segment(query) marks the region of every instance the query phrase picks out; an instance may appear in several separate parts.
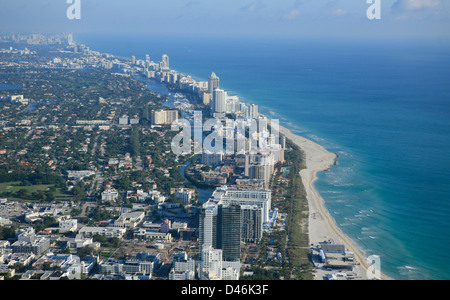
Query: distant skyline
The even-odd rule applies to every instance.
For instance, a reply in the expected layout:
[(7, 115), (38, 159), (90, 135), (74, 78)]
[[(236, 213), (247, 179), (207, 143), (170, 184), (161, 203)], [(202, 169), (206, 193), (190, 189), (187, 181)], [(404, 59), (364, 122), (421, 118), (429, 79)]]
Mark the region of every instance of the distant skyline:
[(64, 0), (0, 0), (0, 31), (4, 33), (8, 32), (27, 33), (56, 33), (63, 32), (84, 33), (120, 33), (201, 35), (241, 35), (347, 37), (395, 37), (400, 36), (413, 37), (450, 37), (450, 1), (438, 0), (381, 0), (381, 20), (368, 20), (366, 12), (370, 5), (366, 0), (207, 0), (172, 0), (168, 1), (140, 0), (81, 0), (81, 20), (69, 20), (66, 13), (70, 5)]

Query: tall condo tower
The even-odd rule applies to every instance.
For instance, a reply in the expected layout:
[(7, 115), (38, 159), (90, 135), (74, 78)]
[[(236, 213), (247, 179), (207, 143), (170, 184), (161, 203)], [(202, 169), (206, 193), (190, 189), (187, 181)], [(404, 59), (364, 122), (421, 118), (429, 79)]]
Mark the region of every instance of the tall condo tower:
[(219, 84), (220, 80), (218, 76), (213, 72), (209, 77), (208, 86), (208, 93), (212, 94), (214, 91), (214, 90), (219, 88)]
[(253, 119), (256, 119), (257, 118), (259, 114), (258, 111), (258, 105), (254, 104), (251, 104), (249, 111), (249, 117)]
[(215, 89), (213, 95), (213, 102), (214, 104), (213, 111), (219, 113), (225, 113), (227, 108), (227, 92), (221, 89)]
[(218, 209), (217, 226), (218, 231), (217, 234), (217, 248), (222, 249), (223, 253), (223, 261), (240, 261), (241, 248), (240, 244), (241, 238), (241, 207), (238, 205), (219, 205)]
[(74, 45), (73, 38), (73, 34), (68, 34), (67, 39), (67, 41), (70, 46)]
[(169, 64), (169, 56), (165, 54), (162, 57), (161, 65), (161, 69), (170, 69)]
[(239, 261), (240, 257), (241, 249), (240, 243), (241, 239), (241, 207), (238, 205), (231, 205), (222, 203), (208, 202), (202, 206), (199, 222), (199, 238), (201, 250), (209, 246), (223, 251), (223, 260), (232, 262)]

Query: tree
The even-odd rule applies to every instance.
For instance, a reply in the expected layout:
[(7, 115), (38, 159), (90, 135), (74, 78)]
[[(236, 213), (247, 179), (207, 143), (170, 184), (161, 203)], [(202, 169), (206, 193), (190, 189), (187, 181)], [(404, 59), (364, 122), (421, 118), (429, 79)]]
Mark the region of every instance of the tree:
[(211, 169), (211, 167), (207, 165), (204, 166), (200, 169), (205, 172), (209, 172)]
[(51, 262), (44, 262), (41, 266), (42, 270), (46, 271), (51, 269)]
[(89, 247), (85, 247), (77, 249), (77, 256), (81, 257), (79, 258), (81, 259), (85, 258), (87, 256), (91, 255), (96, 251), (93, 248)]
[(12, 227), (0, 226), (0, 240), (6, 240), (10, 238), (14, 238), (15, 236), (15, 227)]
[(75, 200), (79, 201), (80, 200), (84, 199), (86, 195), (85, 189), (85, 185), (83, 182), (79, 182), (73, 187), (72, 192), (72, 193), (75, 197)]
[(131, 131), (130, 140), (130, 150), (132, 157), (136, 157), (140, 155), (140, 147), (139, 132), (139, 128), (138, 126), (134, 126)]
[(18, 190), (15, 194), (15, 196), (19, 198), (23, 198), (27, 195), (28, 191), (27, 189), (22, 189)]
[(149, 105), (146, 105), (144, 108), (142, 116), (142, 118), (146, 120), (146, 121), (150, 121), (149, 112), (150, 108), (149, 110)]
[(51, 202), (56, 200), (56, 198), (55, 193), (51, 191), (47, 191), (45, 194), (46, 201), (47, 201)]

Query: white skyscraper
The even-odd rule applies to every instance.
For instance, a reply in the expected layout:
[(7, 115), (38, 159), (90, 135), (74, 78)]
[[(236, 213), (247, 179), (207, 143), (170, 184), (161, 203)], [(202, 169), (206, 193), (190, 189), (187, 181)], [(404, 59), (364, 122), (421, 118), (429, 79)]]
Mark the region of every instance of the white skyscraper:
[(169, 60), (169, 56), (165, 54), (162, 57), (161, 65), (161, 69), (165, 69), (166, 70), (170, 69)]
[(216, 203), (210, 202), (206, 202), (203, 206), (200, 219), (199, 230), (199, 239), (201, 247), (210, 246), (214, 246), (215, 222), (215, 218), (218, 212), (218, 207)]
[(271, 208), (271, 190), (261, 187), (237, 186), (224, 186), (216, 188), (212, 196), (213, 201), (218, 203), (220, 200), (222, 204), (235, 205), (255, 205), (263, 210), (261, 215), (263, 223), (269, 221), (269, 212)]
[(74, 45), (73, 40), (73, 34), (68, 34), (67, 40), (69, 45), (71, 46)]
[(225, 113), (227, 110), (227, 94), (224, 90), (220, 89), (215, 89), (213, 95), (213, 102), (214, 104), (213, 111), (217, 113)]
[(258, 116), (259, 115), (258, 110), (258, 105), (252, 104), (251, 104), (249, 108), (249, 117), (253, 119), (256, 119)]
[(229, 113), (239, 112), (240, 110), (240, 106), (239, 97), (237, 96), (228, 96), (227, 99), (227, 107), (226, 112)]
[(222, 280), (222, 250), (218, 249), (215, 249), (210, 246), (205, 246), (201, 251), (200, 279), (201, 280), (207, 280), (205, 279), (214, 280)]
[(219, 88), (220, 80), (218, 76), (213, 72), (209, 77), (208, 84), (208, 93), (212, 94), (214, 91), (214, 90)]
[(153, 110), (152, 109), (151, 114), (152, 125), (169, 125), (173, 123), (174, 121), (178, 120), (178, 111), (176, 110)]

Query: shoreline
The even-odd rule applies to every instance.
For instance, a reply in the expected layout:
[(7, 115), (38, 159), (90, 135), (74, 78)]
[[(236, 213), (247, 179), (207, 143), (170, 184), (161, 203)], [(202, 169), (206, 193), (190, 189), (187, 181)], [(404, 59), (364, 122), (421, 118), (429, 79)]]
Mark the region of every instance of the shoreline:
[[(300, 177), (307, 193), (308, 206), (309, 206), (308, 228), (309, 244), (316, 244), (331, 239), (337, 240), (345, 245), (346, 249), (354, 253), (356, 259), (359, 263), (358, 268), (364, 268), (358, 271), (365, 280), (367, 271), (370, 266), (362, 252), (357, 247), (346, 234), (344, 234), (338, 226), (326, 207), (323, 199), (314, 186), (314, 182), (318, 179), (317, 172), (326, 171), (336, 163), (335, 159), (339, 157), (338, 154), (329, 152), (322, 146), (304, 137), (294, 134), (288, 129), (279, 124), (279, 132), (298, 146), (304, 152), (306, 168), (300, 171)], [(380, 275), (382, 280), (391, 280), (391, 278), (382, 273)], [(132, 61), (128, 58), (121, 58), (127, 61)], [(260, 113), (261, 116), (265, 116)]]
[[(367, 261), (366, 257), (353, 241), (340, 229), (326, 207), (324, 200), (314, 186), (314, 182), (318, 179), (317, 172), (328, 171), (330, 167), (336, 164), (336, 158), (340, 158), (338, 154), (329, 152), (322, 146), (302, 136), (293, 133), (287, 128), (279, 124), (279, 133), (289, 139), (301, 149), (305, 156), (305, 161), (306, 169), (300, 170), (300, 176), (306, 192), (309, 209), (308, 215), (308, 235), (310, 244), (317, 244), (331, 239), (344, 244), (347, 250), (354, 253), (355, 259), (360, 265), (354, 265), (362, 279), (367, 279), (367, 270), (371, 267)], [(381, 280), (394, 280), (381, 272), (380, 277)], [(260, 113), (260, 115), (267, 118), (264, 114)]]
[[(279, 132), (294, 143), (304, 152), (306, 168), (300, 171), (300, 175), (307, 194), (307, 198), (309, 207), (309, 221), (308, 232), (310, 244), (316, 244), (331, 239), (338, 241), (344, 244), (347, 250), (353, 252), (355, 256), (355, 260), (360, 264), (354, 266), (359, 268), (358, 272), (363, 279), (367, 279), (367, 271), (370, 267), (365, 257), (355, 244), (338, 226), (326, 207), (323, 199), (314, 186), (314, 182), (318, 179), (317, 174), (319, 172), (328, 170), (331, 166), (335, 164), (335, 160), (338, 156), (337, 154), (328, 152), (325, 148), (318, 144), (301, 136), (294, 134), (288, 129), (280, 125)], [(391, 280), (393, 279), (381, 273), (381, 280)]]

